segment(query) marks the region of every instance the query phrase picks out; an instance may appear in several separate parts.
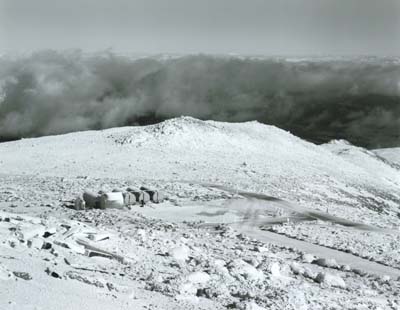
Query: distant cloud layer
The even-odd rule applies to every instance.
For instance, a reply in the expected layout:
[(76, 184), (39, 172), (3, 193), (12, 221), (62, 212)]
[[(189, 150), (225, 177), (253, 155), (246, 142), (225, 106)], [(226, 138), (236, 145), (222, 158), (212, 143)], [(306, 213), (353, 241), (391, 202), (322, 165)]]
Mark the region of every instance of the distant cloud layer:
[(293, 61), (272, 59), (242, 59), (230, 57), (190, 56), (174, 59), (163, 60), (148, 58), (135, 60), (111, 54), (85, 56), (77, 52), (63, 53), (44, 51), (29, 56), (16, 58), (0, 57), (0, 136), (3, 140), (125, 125), (148, 123), (180, 115), (188, 115), (204, 119), (231, 121), (256, 120), (290, 130), (295, 134), (313, 141), (322, 142), (335, 138), (344, 138), (356, 144), (370, 147), (400, 146), (400, 61), (393, 59), (381, 59), (373, 58), (354, 60), (349, 59)]

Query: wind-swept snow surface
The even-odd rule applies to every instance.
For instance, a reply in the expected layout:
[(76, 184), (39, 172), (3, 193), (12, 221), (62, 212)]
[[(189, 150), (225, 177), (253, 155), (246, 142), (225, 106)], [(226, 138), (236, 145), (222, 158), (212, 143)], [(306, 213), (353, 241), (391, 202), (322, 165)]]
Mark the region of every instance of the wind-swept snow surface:
[[(400, 307), (400, 251), (399, 208), (400, 198), (399, 165), (377, 150), (373, 152), (339, 141), (319, 146), (304, 141), (283, 130), (256, 122), (238, 123), (223, 123), (183, 117), (146, 127), (126, 127), (23, 140), (0, 144), (0, 309), (76, 309), (186, 309), (190, 307), (196, 309), (366, 309), (396, 309)], [(95, 192), (142, 186), (157, 188), (168, 197), (163, 203), (128, 208), (78, 211), (67, 208), (75, 198), (86, 190)]]
[(400, 147), (398, 148), (390, 148), (378, 149), (374, 151), (375, 153), (391, 162), (395, 164), (400, 165)]

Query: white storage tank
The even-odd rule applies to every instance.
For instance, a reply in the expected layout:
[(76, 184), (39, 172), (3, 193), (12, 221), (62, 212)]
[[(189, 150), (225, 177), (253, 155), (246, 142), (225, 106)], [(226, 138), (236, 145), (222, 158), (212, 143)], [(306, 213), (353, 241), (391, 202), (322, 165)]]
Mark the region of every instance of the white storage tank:
[(122, 209), (124, 206), (124, 198), (122, 192), (108, 192), (102, 194), (100, 200), (100, 207), (101, 209), (114, 208)]

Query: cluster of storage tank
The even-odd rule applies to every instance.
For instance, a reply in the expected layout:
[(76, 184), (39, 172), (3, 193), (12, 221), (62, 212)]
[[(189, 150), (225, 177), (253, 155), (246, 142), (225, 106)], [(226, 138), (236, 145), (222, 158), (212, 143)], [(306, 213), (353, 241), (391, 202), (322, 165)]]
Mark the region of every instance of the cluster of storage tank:
[(126, 191), (114, 190), (111, 192), (106, 192), (100, 191), (98, 194), (87, 191), (83, 193), (82, 197), (77, 197), (75, 201), (75, 209), (78, 210), (93, 209), (122, 208), (125, 206), (131, 206), (137, 204), (142, 206), (149, 202), (158, 203), (162, 202), (165, 198), (163, 194), (157, 190), (150, 189), (145, 187), (141, 187), (140, 189), (128, 188), (127, 187)]

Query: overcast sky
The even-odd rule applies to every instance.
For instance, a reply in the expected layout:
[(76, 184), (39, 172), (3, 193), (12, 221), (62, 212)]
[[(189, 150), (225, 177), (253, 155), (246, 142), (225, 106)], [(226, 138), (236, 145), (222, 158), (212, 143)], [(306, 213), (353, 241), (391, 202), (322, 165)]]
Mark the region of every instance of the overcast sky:
[(111, 48), (116, 52), (127, 53), (223, 53), (285, 55), (350, 54), (400, 55), (400, 0), (202, 0), (14, 0), (0, 0), (0, 52), (28, 52), (41, 49), (62, 49), (79, 48), (85, 51), (93, 51)]

